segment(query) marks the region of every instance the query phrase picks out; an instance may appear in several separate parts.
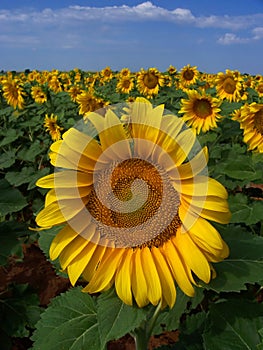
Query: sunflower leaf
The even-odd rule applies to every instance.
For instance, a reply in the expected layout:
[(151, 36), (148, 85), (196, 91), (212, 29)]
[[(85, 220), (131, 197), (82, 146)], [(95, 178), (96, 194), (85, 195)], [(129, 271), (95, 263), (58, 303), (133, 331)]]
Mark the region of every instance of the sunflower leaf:
[(170, 331), (174, 330), (178, 328), (180, 323), (180, 319), (182, 315), (185, 311), (188, 303), (191, 302), (193, 309), (202, 301), (203, 297), (203, 289), (197, 287), (195, 297), (191, 298), (187, 296), (177, 287), (177, 292), (176, 301), (174, 307), (171, 309), (166, 308), (165, 310), (160, 313), (157, 319), (155, 326), (153, 330), (153, 334), (159, 334), (165, 331)]
[(71, 290), (55, 298), (46, 310), (42, 313), (40, 321), (36, 325), (36, 330), (31, 338), (34, 342), (32, 350), (51, 350), (55, 349), (68, 350), (77, 350), (81, 349), (98, 350), (102, 350), (99, 334), (96, 309), (96, 304), (94, 300), (90, 295), (81, 292), (81, 287), (71, 289)]
[(263, 305), (243, 299), (235, 300), (234, 299), (212, 305), (210, 311), (203, 336), (205, 347), (207, 350), (211, 349), (216, 350), (237, 350), (246, 349), (255, 350), (261, 340), (258, 331), (263, 326)]
[(231, 221), (231, 223), (239, 223), (243, 222), (247, 224), (248, 225), (255, 224), (260, 221), (263, 220), (263, 202), (261, 201), (254, 201), (250, 203), (248, 202), (248, 198), (244, 195), (240, 193), (239, 193), (234, 196), (230, 196), (229, 198), (229, 202), (230, 210), (232, 214)]
[(263, 281), (263, 237), (250, 234), (243, 230), (238, 226), (234, 226), (229, 225), (225, 230), (220, 230), (223, 237), (229, 246), (230, 250), (230, 256), (225, 260), (214, 265), (218, 276), (207, 285), (204, 285), (206, 289), (211, 289), (218, 292), (225, 291), (239, 291), (245, 288), (245, 283), (254, 283)]
[(99, 297), (97, 302), (98, 304), (97, 310), (98, 314), (99, 332), (102, 346), (105, 346), (108, 341), (112, 340), (117, 339), (129, 332), (133, 331), (136, 327), (140, 326), (141, 323), (146, 320), (147, 314), (147, 309), (143, 308), (139, 308), (135, 306), (129, 306), (123, 303), (117, 296), (113, 289), (104, 293)]
[(1, 195), (0, 204), (0, 216), (4, 216), (10, 213), (19, 211), (20, 210), (24, 208), (27, 204), (27, 202), (25, 198), (21, 193), (20, 191), (10, 186), (8, 182), (4, 179), (3, 179), (1, 180), (0, 181), (0, 191)]

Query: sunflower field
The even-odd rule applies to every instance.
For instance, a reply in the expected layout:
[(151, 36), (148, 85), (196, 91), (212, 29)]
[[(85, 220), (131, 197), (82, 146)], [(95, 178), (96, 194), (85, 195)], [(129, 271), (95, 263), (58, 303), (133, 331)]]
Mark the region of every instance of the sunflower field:
[[(68, 72), (48, 71), (0, 72), (0, 82), (0, 329), (1, 349), (66, 350), (176, 349), (187, 350), (259, 350), (263, 348), (263, 75), (254, 76), (233, 70), (211, 74), (199, 71), (196, 66), (187, 65), (178, 70), (172, 65), (164, 73), (153, 67), (134, 72), (127, 68), (114, 72), (109, 66), (97, 72), (74, 69)], [(119, 202), (130, 202), (134, 193), (138, 203), (146, 190), (148, 200), (138, 210), (123, 214), (104, 207), (95, 193), (94, 170), (97, 163), (107, 165), (107, 171), (100, 171), (98, 181), (104, 194), (109, 172), (112, 177), (111, 183)], [(132, 238), (116, 237), (116, 228), (131, 228), (131, 224), (137, 228)], [(88, 223), (77, 207), (76, 195), (93, 218)], [(156, 222), (146, 221), (158, 212), (163, 193), (166, 205)], [(178, 209), (164, 229), (161, 224), (175, 205)], [(150, 185), (150, 193), (136, 180), (141, 178)], [(167, 163), (158, 148), (163, 148), (169, 156)], [(188, 213), (194, 220), (190, 226), (186, 224)], [(197, 143), (200, 148), (191, 155), (191, 150)], [(102, 157), (109, 147), (112, 153)], [(117, 246), (110, 244), (113, 235)], [(139, 231), (143, 237), (134, 237)]]

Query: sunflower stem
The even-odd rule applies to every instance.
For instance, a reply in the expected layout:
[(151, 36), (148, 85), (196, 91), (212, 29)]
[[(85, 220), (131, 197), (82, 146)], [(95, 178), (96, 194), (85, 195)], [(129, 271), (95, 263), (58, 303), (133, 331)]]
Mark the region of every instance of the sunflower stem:
[(148, 344), (154, 328), (156, 321), (161, 309), (161, 300), (160, 302), (156, 308), (152, 316), (148, 321), (149, 322), (143, 322), (143, 324), (138, 328), (134, 330), (131, 334), (135, 340), (135, 344), (136, 350), (147, 350), (148, 348)]

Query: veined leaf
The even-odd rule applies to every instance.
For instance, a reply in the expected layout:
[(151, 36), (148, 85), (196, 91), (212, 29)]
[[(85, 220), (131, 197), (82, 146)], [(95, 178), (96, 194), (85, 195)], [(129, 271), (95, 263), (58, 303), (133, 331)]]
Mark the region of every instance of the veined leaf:
[(210, 350), (245, 350), (243, 349), (251, 350), (255, 350), (260, 341), (258, 330), (263, 326), (263, 305), (245, 300), (233, 300), (235, 299), (224, 302), (220, 302), (212, 305), (210, 311), (206, 329), (203, 335), (205, 349)]
[(1, 181), (0, 179), (0, 216), (4, 216), (10, 213), (15, 212), (16, 212), (22, 209), (27, 205), (27, 201), (26, 200), (23, 196), (20, 191), (10, 186), (6, 180), (2, 179)]
[(263, 237), (252, 235), (243, 231), (241, 227), (234, 227), (228, 226), (224, 232), (223, 237), (229, 246), (230, 250), (230, 256), (223, 261), (214, 265), (215, 269), (217, 273), (217, 277), (208, 284), (206, 288), (214, 290), (218, 292), (223, 291), (239, 291), (245, 288), (245, 283), (254, 283), (263, 281)]
[(123, 303), (118, 297), (113, 289), (109, 291), (102, 294), (98, 299), (97, 304), (98, 320), (100, 337), (102, 346), (105, 346), (108, 341), (120, 338), (140, 325), (142, 321), (146, 320), (147, 314), (147, 310), (144, 308), (139, 308), (136, 306), (129, 306)]
[(97, 350), (104, 350), (105, 348), (101, 346), (97, 317), (96, 304), (94, 300), (90, 295), (81, 292), (81, 287), (71, 289), (71, 290), (55, 298), (46, 310), (42, 313), (40, 321), (36, 325), (36, 330), (31, 338), (34, 342), (32, 350), (78, 350), (82, 349)]

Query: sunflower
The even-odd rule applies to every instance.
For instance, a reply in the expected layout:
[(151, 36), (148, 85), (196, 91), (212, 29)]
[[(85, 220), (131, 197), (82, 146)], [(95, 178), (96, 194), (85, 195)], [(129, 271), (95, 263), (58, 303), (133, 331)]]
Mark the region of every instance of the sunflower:
[(53, 114), (52, 113), (50, 117), (46, 114), (44, 121), (44, 126), (49, 133), (53, 141), (58, 141), (61, 137), (61, 131), (64, 129), (58, 125), (57, 122), (57, 116), (56, 116)]
[(226, 73), (220, 72), (217, 74), (217, 78), (215, 80), (216, 87), (217, 93), (219, 98), (229, 100), (227, 101), (233, 102), (231, 101), (237, 102), (241, 100), (242, 80), (241, 76), (236, 71), (226, 70)]
[(181, 108), (179, 112), (183, 114), (183, 120), (185, 120), (187, 124), (193, 128), (199, 135), (200, 131), (205, 132), (211, 129), (217, 127), (217, 122), (221, 117), (219, 114), (221, 110), (219, 107), (221, 103), (220, 100), (204, 93), (200, 93), (195, 90), (188, 90), (188, 99), (181, 99)]
[(134, 87), (134, 82), (132, 77), (128, 76), (121, 76), (117, 83), (116, 90), (118, 92), (124, 93), (128, 94)]
[[(90, 293), (105, 291), (114, 285), (119, 298), (130, 306), (135, 301), (140, 308), (150, 303), (173, 306), (176, 299), (176, 284), (180, 287), (186, 295), (193, 296), (198, 279), (208, 283), (215, 273), (211, 263), (223, 260), (229, 253), (228, 248), (217, 231), (207, 220), (212, 220), (223, 224), (229, 221), (230, 215), (227, 203), (227, 192), (221, 184), (206, 175), (207, 149), (198, 148), (195, 136), (191, 130), (186, 127), (182, 119), (170, 114), (165, 114), (163, 104), (154, 108), (146, 99), (137, 99), (126, 108), (107, 108), (104, 115), (93, 113), (89, 115), (90, 131), (86, 124), (70, 129), (63, 134), (63, 139), (51, 145), (50, 162), (60, 170), (37, 181), (37, 186), (50, 189), (46, 197), (45, 208), (37, 215), (36, 222), (42, 228), (65, 224), (53, 241), (50, 248), (51, 259), (59, 258), (63, 270), (67, 271), (71, 282), (75, 284), (80, 276), (90, 282), (82, 291)], [(122, 123), (119, 117), (113, 110), (129, 117), (129, 122)]]
[(94, 95), (92, 90), (89, 91), (85, 91), (80, 94), (76, 97), (76, 101), (79, 105), (79, 114), (81, 114), (85, 117), (87, 115), (91, 112), (92, 112), (103, 107), (108, 103), (101, 98), (97, 97)]
[(50, 89), (54, 91), (56, 93), (62, 92), (63, 90), (62, 84), (59, 79), (55, 74), (54, 77), (53, 75), (49, 81), (48, 85)]
[(109, 66), (105, 67), (103, 70), (102, 69), (100, 73), (101, 77), (100, 81), (104, 84), (105, 82), (109, 82), (113, 77), (113, 73), (110, 67)]
[(263, 104), (258, 103), (254, 102), (252, 103), (243, 105), (240, 109), (235, 111), (232, 119), (238, 121), (240, 124), (240, 128), (244, 130), (243, 135), (244, 142), (249, 145), (248, 150), (256, 150), (261, 153), (263, 153)]
[(164, 79), (161, 73), (155, 68), (149, 68), (147, 71), (143, 69), (142, 68), (140, 72), (138, 72), (137, 79), (137, 87), (140, 93), (149, 98), (153, 97), (153, 96), (158, 94), (159, 90), (159, 89), (164, 83)]
[(190, 63), (182, 68), (179, 75), (180, 81), (180, 86), (186, 88), (184, 87), (188, 87), (190, 85), (195, 84), (197, 80), (199, 75), (199, 71), (198, 71), (196, 66), (190, 66)]
[(31, 89), (31, 94), (35, 102), (39, 104), (43, 104), (43, 103), (47, 102), (47, 95), (45, 94), (40, 86), (33, 86)]
[(10, 79), (3, 80), (2, 84), (3, 96), (6, 100), (8, 104), (12, 106), (14, 108), (23, 109), (24, 105), (24, 99), (25, 93), (22, 88), (19, 80), (18, 79), (14, 79), (8, 78)]
[(83, 90), (80, 86), (76, 85), (71, 86), (68, 90), (69, 91), (67, 91), (70, 96), (72, 101), (75, 102), (77, 102), (77, 98), (83, 91)]
[(263, 97), (263, 77), (262, 79), (258, 81), (255, 87), (255, 89), (257, 92), (259, 97)]

